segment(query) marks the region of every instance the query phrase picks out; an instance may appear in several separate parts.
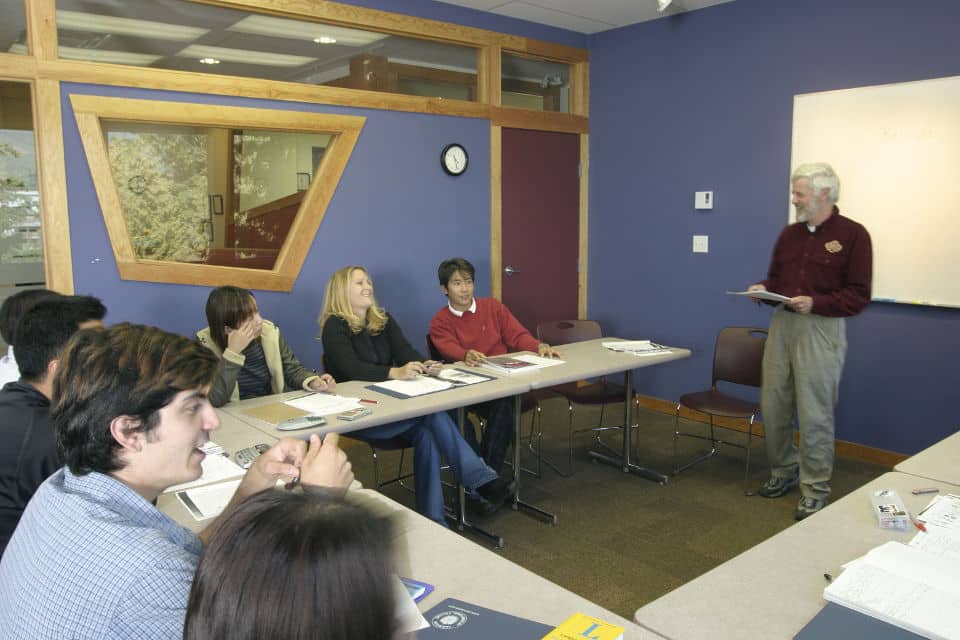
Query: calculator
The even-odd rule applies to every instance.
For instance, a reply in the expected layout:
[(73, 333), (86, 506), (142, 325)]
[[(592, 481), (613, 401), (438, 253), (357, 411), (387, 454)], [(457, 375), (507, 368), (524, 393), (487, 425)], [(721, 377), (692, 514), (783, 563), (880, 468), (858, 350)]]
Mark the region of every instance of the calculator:
[(269, 449), (270, 445), (264, 443), (260, 443), (253, 446), (242, 449), (236, 452), (235, 457), (236, 463), (244, 469), (248, 469), (252, 464), (254, 460)]

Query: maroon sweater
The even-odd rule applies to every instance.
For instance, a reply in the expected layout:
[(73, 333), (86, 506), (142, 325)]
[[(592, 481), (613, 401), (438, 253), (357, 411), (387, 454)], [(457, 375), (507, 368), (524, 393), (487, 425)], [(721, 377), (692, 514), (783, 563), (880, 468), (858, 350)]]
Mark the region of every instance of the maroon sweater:
[(861, 312), (870, 302), (872, 277), (872, 250), (870, 236), (862, 225), (839, 214), (839, 209), (835, 206), (832, 215), (811, 233), (804, 222), (791, 224), (782, 231), (775, 246), (767, 278), (762, 282), (768, 290), (791, 297), (810, 296), (813, 300), (812, 314), (830, 317), (852, 316)]
[(494, 298), (476, 299), (476, 314), (466, 310), (461, 318), (453, 314), (448, 306), (437, 312), (430, 323), (430, 337), (437, 349), (445, 360), (454, 361), (463, 360), (467, 351), (472, 349), (489, 356), (501, 355), (512, 351), (537, 351), (539, 343), (519, 322), (512, 314), (507, 307)]

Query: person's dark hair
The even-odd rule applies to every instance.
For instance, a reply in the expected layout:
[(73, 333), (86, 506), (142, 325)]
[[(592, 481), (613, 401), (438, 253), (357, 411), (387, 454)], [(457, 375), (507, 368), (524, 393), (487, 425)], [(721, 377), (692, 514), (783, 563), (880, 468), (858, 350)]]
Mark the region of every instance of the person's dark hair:
[(45, 289), (30, 289), (21, 291), (6, 298), (0, 306), (0, 337), (9, 345), (16, 346), (16, 331), (21, 318), (29, 309), (40, 302), (65, 297), (58, 293)]
[(100, 299), (93, 296), (83, 295), (75, 295), (68, 298), (69, 303), (77, 309), (77, 313), (81, 318), (80, 322), (97, 321), (102, 321), (108, 311)]
[(461, 272), (470, 276), (473, 281), (475, 274), (475, 268), (469, 261), (463, 258), (458, 257), (445, 260), (438, 266), (438, 275), (439, 281), (442, 286), (446, 287), (455, 273)]
[[(58, 296), (58, 298), (45, 300), (34, 305), (23, 315), (16, 331), (18, 343), (15, 347), (17, 364), (22, 378), (28, 382), (37, 382), (44, 379), (49, 363), (57, 358), (70, 338), (85, 321), (101, 319), (106, 312), (101, 302), (95, 298), (86, 298), (78, 303), (75, 297)], [(98, 312), (90, 301), (95, 301), (99, 308)]]
[(259, 640), (267, 637), (288, 640), (345, 640), (359, 638), (366, 640), (389, 640), (395, 633), (395, 606), (392, 576), (393, 569), (390, 522), (342, 499), (321, 493), (302, 493), (271, 489), (251, 496), (227, 515), (206, 544), (193, 580), (185, 619), (184, 640)]
[(111, 422), (118, 416), (129, 416), (137, 420), (133, 431), (145, 433), (148, 438), (159, 423), (158, 411), (168, 404), (181, 391), (205, 388), (212, 384), (219, 360), (208, 348), (184, 337), (146, 326), (122, 323), (106, 329), (87, 329), (76, 332), (62, 352), (54, 381), (51, 413), (62, 459), (74, 474), (82, 474), (93, 471), (107, 473), (124, 467), (118, 457), (119, 445), (111, 434)]
[(205, 309), (208, 325), (213, 342), (222, 350), (226, 350), (227, 342), (226, 326), (234, 330), (257, 311), (257, 306), (254, 296), (249, 290), (232, 286), (222, 286), (210, 291)]

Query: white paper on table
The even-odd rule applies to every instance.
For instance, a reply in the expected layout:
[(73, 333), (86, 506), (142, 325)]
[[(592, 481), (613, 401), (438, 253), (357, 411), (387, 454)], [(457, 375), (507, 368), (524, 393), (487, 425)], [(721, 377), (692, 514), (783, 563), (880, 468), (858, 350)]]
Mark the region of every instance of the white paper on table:
[(456, 368), (443, 368), (435, 377), (454, 383), (456, 385), (469, 385), (487, 381), (491, 379), (490, 377), (472, 374)]
[(933, 527), (951, 530), (960, 534), (960, 496), (949, 494), (936, 496), (917, 516), (929, 529)]
[(221, 513), (233, 497), (241, 481), (236, 479), (235, 481), (206, 486), (178, 492), (175, 495), (196, 520), (201, 521), (215, 517)]
[(345, 397), (334, 394), (322, 393), (315, 393), (285, 401), (285, 404), (306, 411), (312, 415), (329, 415), (343, 412), (352, 409), (360, 407), (359, 398), (353, 397)]
[(398, 632), (402, 634), (409, 634), (421, 629), (426, 628), (430, 625), (423, 616), (404, 585), (398, 576), (395, 574), (391, 577), (394, 584), (394, 600), (396, 605), (395, 618)]
[(545, 368), (566, 363), (565, 361), (560, 359), (542, 357), (530, 354), (519, 354), (511, 356), (515, 359), (532, 364), (534, 366), (518, 370), (517, 372), (527, 371), (533, 369)]
[(390, 380), (374, 384), (373, 387), (386, 390), (407, 397), (414, 397), (423, 395), (452, 388), (454, 385), (450, 382), (445, 381), (434, 377), (424, 376), (417, 376), (416, 378), (400, 380)]
[(202, 474), (198, 479), (169, 487), (162, 493), (170, 493), (239, 477), (244, 475), (245, 470), (238, 465), (227, 456), (221, 454), (209, 455), (201, 462)]
[(601, 345), (606, 348), (613, 351), (629, 353), (639, 356), (657, 355), (671, 353), (670, 349), (658, 344), (654, 343), (649, 340), (637, 340), (633, 341), (612, 341), (602, 342)]
[(927, 637), (951, 639), (960, 638), (960, 617), (944, 613), (960, 610), (960, 560), (944, 557), (932, 556), (919, 549), (891, 541), (873, 549), (859, 560), (848, 564), (847, 568), (823, 591), (825, 599)]
[(757, 299), (778, 302), (789, 302), (792, 298), (772, 292), (760, 290), (755, 291), (727, 291), (725, 294), (741, 296), (745, 296)]

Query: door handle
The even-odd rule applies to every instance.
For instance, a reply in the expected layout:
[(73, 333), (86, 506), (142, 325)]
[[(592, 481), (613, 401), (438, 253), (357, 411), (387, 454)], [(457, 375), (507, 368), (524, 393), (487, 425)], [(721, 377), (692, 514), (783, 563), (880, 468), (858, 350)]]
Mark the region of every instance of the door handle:
[(515, 273), (519, 273), (519, 270), (514, 268), (513, 267), (508, 265), (504, 269), (504, 274), (505, 272), (508, 276), (512, 276)]

